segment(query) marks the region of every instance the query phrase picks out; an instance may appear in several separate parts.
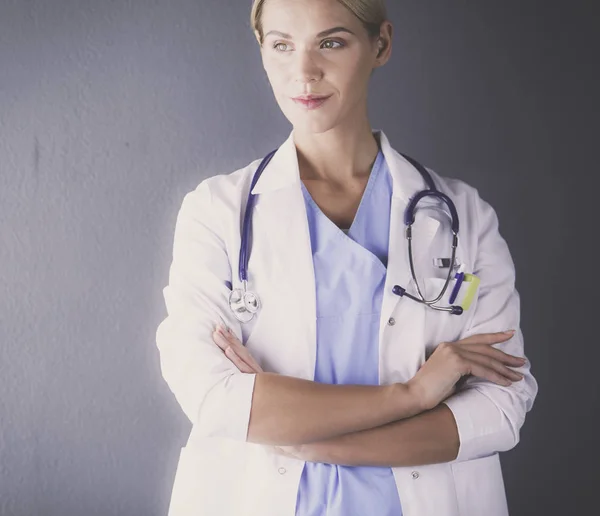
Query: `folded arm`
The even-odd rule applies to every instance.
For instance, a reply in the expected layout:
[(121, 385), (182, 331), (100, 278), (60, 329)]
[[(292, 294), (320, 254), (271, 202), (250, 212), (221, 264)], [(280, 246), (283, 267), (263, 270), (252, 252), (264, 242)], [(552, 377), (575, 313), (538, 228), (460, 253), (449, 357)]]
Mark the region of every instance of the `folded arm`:
[[(241, 335), (240, 324), (231, 315), (227, 305), (231, 268), (218, 224), (222, 217), (213, 207), (208, 182), (204, 181), (185, 197), (177, 219), (169, 281), (164, 293), (168, 314), (158, 328), (156, 338), (160, 354), (163, 376), (199, 435), (207, 437), (222, 437), (265, 444), (286, 445), (335, 439), (339, 450), (346, 449), (339, 443), (376, 443), (369, 448), (390, 448), (392, 440), (407, 437), (415, 445), (414, 456), (406, 457), (408, 451), (394, 446), (401, 459), (423, 461), (431, 454), (434, 458), (451, 460), (456, 441), (448, 410), (441, 407), (415, 417), (418, 412), (407, 399), (391, 396), (390, 386), (364, 386), (330, 385), (273, 374), (242, 374), (211, 339), (215, 322), (221, 319), (226, 321), (236, 335)], [(460, 444), (456, 460), (465, 460), (512, 448), (518, 441), (520, 428), (537, 392), (537, 385), (528, 365), (519, 370), (526, 378), (506, 388), (477, 378), (470, 378), (462, 389), (444, 402), (454, 418)], [(494, 332), (519, 327), (519, 298), (514, 286), (514, 267), (505, 242), (499, 234), (496, 214), (489, 205), (477, 197), (480, 241), (475, 273), (481, 278), (481, 288), (475, 313), (464, 336)], [(504, 352), (524, 357), (521, 331), (500, 347)], [(401, 384), (394, 384), (394, 393), (401, 392)], [(422, 434), (418, 446), (415, 440), (417, 434)], [(440, 450), (432, 451), (430, 447), (440, 445)]]
[(417, 414), (420, 410), (405, 386), (401, 384), (395, 384), (383, 386), (345, 385), (333, 385), (269, 373), (258, 373), (249, 424), (248, 442), (273, 445), (290, 445), (316, 441), (334, 437), (343, 434), (366, 430)]
[[(366, 466), (406, 466), (473, 459), (512, 449), (519, 441), (521, 428), (524, 423), (526, 414), (532, 408), (538, 389), (537, 383), (530, 371), (530, 363), (514, 370), (524, 375), (523, 379), (508, 386), (499, 385), (478, 377), (469, 377), (458, 391), (434, 409), (404, 420), (390, 423), (373, 429), (352, 433), (304, 446), (305, 460), (345, 465)], [(497, 216), (491, 206), (475, 194), (475, 211), (478, 222), (478, 247), (474, 273), (482, 280), (476, 307), (459, 339), (477, 334), (498, 332), (508, 328), (518, 329), (513, 338), (496, 346), (504, 352), (516, 356), (525, 357), (522, 331), (518, 330), (520, 319), (520, 299), (515, 287), (515, 269), (506, 243), (499, 233)]]
[[(473, 459), (514, 448), (519, 440), (520, 430), (537, 394), (537, 383), (530, 371), (530, 365), (526, 364), (516, 370), (525, 376), (522, 380), (505, 387), (478, 377), (469, 377), (459, 391), (432, 410), (407, 419), (369, 430), (350, 434), (311, 445), (315, 460), (338, 464), (355, 465), (406, 466)], [(519, 328), (520, 314), (519, 296), (515, 288), (515, 275), (514, 266), (506, 243), (498, 231), (498, 219), (492, 207), (477, 195), (475, 196), (479, 241), (474, 273), (482, 280), (476, 309), (460, 339), (477, 334), (497, 332), (509, 328)], [(525, 357), (522, 331), (518, 330), (512, 338), (496, 347), (512, 355)]]
[(298, 447), (297, 459), (348, 466), (397, 467), (439, 463), (452, 461), (456, 458), (459, 447), (459, 436), (453, 414), (447, 406), (441, 404), (435, 408), (412, 417), (367, 430), (344, 435)]
[(224, 215), (214, 206), (209, 187), (209, 180), (204, 180), (196, 189), (185, 196), (176, 221), (173, 249), (173, 258), (169, 273), (169, 283), (163, 291), (168, 314), (157, 329), (156, 339), (163, 376), (185, 413), (193, 424), (196, 435), (207, 437), (219, 437), (270, 445), (289, 445), (326, 439), (338, 435), (380, 426), (419, 413), (418, 408), (401, 384), (381, 386), (331, 385), (270, 373), (242, 374), (213, 341), (212, 334), (218, 321), (225, 321), (235, 335), (241, 335), (240, 323), (231, 315), (227, 302), (231, 277), (231, 268), (219, 225)]

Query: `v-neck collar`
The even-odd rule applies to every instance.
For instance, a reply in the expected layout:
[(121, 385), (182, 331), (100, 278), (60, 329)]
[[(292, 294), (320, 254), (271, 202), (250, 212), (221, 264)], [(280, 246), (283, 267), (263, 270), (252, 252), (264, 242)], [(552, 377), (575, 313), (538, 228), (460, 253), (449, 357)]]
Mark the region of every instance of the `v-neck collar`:
[(367, 184), (364, 190), (353, 220), (346, 233), (325, 214), (311, 196), (303, 181), (300, 181), (302, 190), (305, 198), (309, 203), (330, 225), (334, 226), (338, 233), (353, 240), (353, 230), (356, 226), (359, 216), (364, 210), (377, 179), (383, 167), (384, 156), (380, 148), (370, 173)]

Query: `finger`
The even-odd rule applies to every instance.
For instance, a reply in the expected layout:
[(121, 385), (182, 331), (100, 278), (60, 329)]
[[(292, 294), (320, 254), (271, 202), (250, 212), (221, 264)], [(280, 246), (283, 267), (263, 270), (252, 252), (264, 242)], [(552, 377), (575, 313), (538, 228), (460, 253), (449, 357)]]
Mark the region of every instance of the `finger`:
[(504, 342), (508, 340), (514, 336), (514, 331), (512, 330), (509, 332), (502, 332), (479, 334), (475, 334), (455, 342), (455, 344), (463, 345), (480, 344), (490, 345), (499, 343)]
[(234, 350), (229, 346), (225, 351), (225, 355), (232, 361), (241, 372), (246, 373), (252, 373), (254, 372), (251, 367), (238, 357)]
[(279, 455), (285, 456), (289, 458), (293, 458), (295, 459), (299, 458), (290, 453), (285, 449), (277, 446), (273, 446), (275, 452)]
[[(219, 332), (215, 331), (213, 334), (213, 339), (217, 344), (234, 363), (238, 364), (232, 359), (230, 354), (228, 354), (228, 350), (233, 351), (234, 356), (238, 361), (245, 362), (234, 350), (231, 342), (224, 338)], [(246, 363), (246, 367), (250, 365)]]
[(213, 338), (219, 347), (224, 351), (226, 355), (240, 371), (245, 372), (254, 373), (263, 372), (261, 367), (248, 362), (237, 351), (232, 344), (230, 340), (225, 339), (221, 333), (216, 330), (213, 334)]
[(507, 378), (491, 369), (489, 369), (476, 363), (471, 363), (470, 370), (472, 375), (489, 381), (496, 384), (508, 387), (512, 384), (511, 380), (507, 379)]
[[(526, 364), (526, 359), (524, 357), (520, 357), (503, 352), (502, 350), (485, 345), (479, 346), (469, 346), (468, 351), (477, 353), (489, 356), (502, 363), (515, 367), (521, 367)], [(466, 351), (464, 348), (459, 352)]]
[(238, 356), (243, 360), (249, 365), (254, 368), (262, 372), (262, 369), (258, 363), (247, 349), (235, 335), (231, 332), (227, 332), (219, 328), (218, 329), (220, 334), (233, 348)]
[(526, 358), (509, 354), (497, 348), (492, 347), (486, 344), (471, 344), (465, 347), (460, 347), (454, 348), (460, 353), (467, 351), (489, 356), (501, 362), (514, 367), (520, 367), (526, 364)]
[(471, 360), (467, 359), (467, 365), (468, 373), (474, 376), (485, 379), (497, 384), (505, 386), (509, 386), (514, 382), (519, 381), (523, 378), (513, 376), (513, 372), (509, 370), (508, 371), (500, 369), (492, 363), (483, 363), (477, 359), (475, 360)]
[(482, 366), (495, 371), (510, 380), (515, 381), (520, 381), (523, 377), (523, 375), (505, 366), (505, 365), (489, 355), (485, 355), (468, 351), (464, 351), (460, 354), (469, 361), (478, 363)]
[(253, 368), (248, 364), (237, 354), (234, 349), (230, 347), (225, 351), (225, 355), (236, 365), (241, 372), (250, 374), (255, 372)]
[(212, 335), (214, 341), (224, 352), (230, 345), (229, 341), (222, 336), (219, 332), (215, 330)]
[(217, 331), (234, 349), (237, 355), (249, 365), (255, 369), (259, 372), (263, 372), (262, 369), (258, 363), (247, 349), (233, 333), (222, 330), (218, 326)]
[(241, 344), (233, 347), (238, 355), (239, 356), (254, 369), (258, 372), (263, 372), (263, 370), (256, 360), (254, 358), (250, 352)]

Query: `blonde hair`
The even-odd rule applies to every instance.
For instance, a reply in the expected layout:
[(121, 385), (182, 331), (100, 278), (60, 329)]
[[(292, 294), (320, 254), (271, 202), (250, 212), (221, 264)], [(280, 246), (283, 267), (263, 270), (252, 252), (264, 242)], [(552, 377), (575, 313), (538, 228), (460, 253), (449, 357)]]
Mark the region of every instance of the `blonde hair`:
[[(373, 38), (379, 36), (381, 23), (387, 19), (387, 14), (385, 4), (385, 0), (336, 0), (349, 10), (362, 22), (370, 37)], [(251, 28), (259, 33), (261, 44), (263, 39), (262, 19), (262, 12), (266, 0), (253, 0), (251, 15)]]

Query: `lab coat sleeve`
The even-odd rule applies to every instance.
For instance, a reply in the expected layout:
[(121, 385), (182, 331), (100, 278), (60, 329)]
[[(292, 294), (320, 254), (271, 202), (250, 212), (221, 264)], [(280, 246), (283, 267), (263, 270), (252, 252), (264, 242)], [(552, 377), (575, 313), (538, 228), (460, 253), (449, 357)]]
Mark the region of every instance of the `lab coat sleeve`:
[[(524, 375), (523, 379), (505, 387), (481, 378), (469, 377), (460, 390), (443, 402), (451, 409), (457, 424), (460, 441), (459, 451), (455, 462), (469, 460), (512, 449), (519, 442), (520, 432), (527, 412), (531, 409), (538, 390), (537, 382), (530, 372), (529, 360), (522, 368), (512, 368)], [(460, 339), (476, 334), (496, 332), (515, 329), (516, 333), (510, 340), (493, 346), (509, 354), (525, 357), (523, 335), (520, 329), (520, 298), (515, 286), (515, 269), (507, 244), (500, 234), (498, 219), (494, 209), (475, 192), (478, 227), (478, 248), (473, 272), (481, 279), (478, 301), (466, 329)]]
[(231, 318), (227, 317), (229, 288), (226, 283), (231, 281), (231, 268), (223, 239), (218, 235), (222, 218), (214, 208), (208, 183), (205, 179), (197, 188), (185, 195), (175, 225), (172, 262), (170, 267), (168, 284), (163, 291), (168, 316), (157, 326), (156, 337), (162, 374), (182, 409), (194, 426), (195, 435), (206, 437), (222, 437), (242, 441), (247, 441), (251, 404), (256, 374), (241, 373), (212, 339), (212, 333), (221, 316), (238, 336), (241, 332), (240, 326), (232, 327)]

